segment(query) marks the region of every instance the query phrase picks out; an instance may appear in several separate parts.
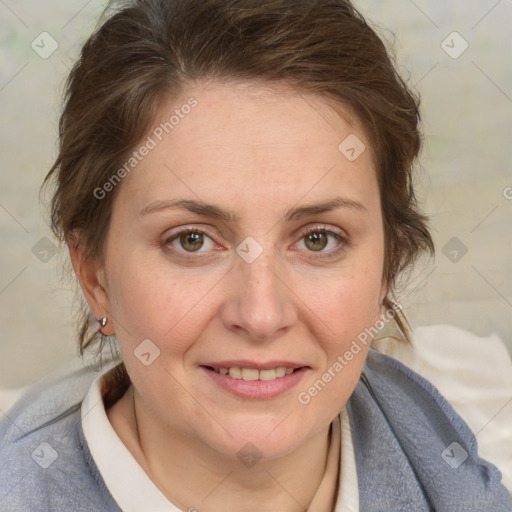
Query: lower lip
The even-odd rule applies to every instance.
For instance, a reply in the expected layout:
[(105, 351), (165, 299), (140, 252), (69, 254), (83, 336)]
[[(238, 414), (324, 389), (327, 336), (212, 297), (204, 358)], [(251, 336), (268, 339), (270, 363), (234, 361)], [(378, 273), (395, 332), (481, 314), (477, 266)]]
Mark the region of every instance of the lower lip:
[(235, 379), (227, 375), (223, 375), (215, 372), (204, 367), (200, 367), (217, 385), (239, 397), (253, 399), (267, 399), (276, 397), (290, 390), (299, 383), (308, 368), (304, 367), (296, 370), (291, 374), (269, 381), (256, 380), (252, 381), (246, 381), (242, 379)]

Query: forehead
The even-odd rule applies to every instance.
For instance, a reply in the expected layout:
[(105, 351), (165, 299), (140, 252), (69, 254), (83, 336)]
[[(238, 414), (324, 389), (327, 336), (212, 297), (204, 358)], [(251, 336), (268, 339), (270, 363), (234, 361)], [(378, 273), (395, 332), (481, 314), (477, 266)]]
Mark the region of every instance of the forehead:
[[(283, 83), (253, 82), (208, 82), (195, 84), (180, 96), (161, 108), (155, 124), (165, 124), (173, 110), (184, 106), (192, 98), (197, 99), (197, 107), (176, 126), (171, 133), (177, 141), (180, 135), (187, 137), (195, 133), (201, 133), (200, 145), (207, 145), (231, 147), (242, 144), (247, 148), (280, 148), (289, 147), (295, 151), (300, 151), (300, 146), (310, 149), (327, 147), (337, 149), (341, 138), (354, 132), (365, 140), (364, 128), (352, 107), (312, 93), (300, 92)], [(193, 137), (187, 141), (193, 143)]]
[(122, 196), (129, 195), (131, 201), (143, 207), (151, 200), (163, 200), (185, 194), (192, 199), (200, 199), (210, 203), (216, 198), (229, 202), (244, 200), (246, 206), (257, 197), (262, 206), (265, 199), (276, 204), (288, 203), (307, 195), (309, 200), (324, 199), (330, 191), (362, 196), (375, 195), (377, 185), (372, 153), (362, 125), (351, 108), (313, 94), (299, 93), (286, 86), (240, 82), (195, 84), (162, 106), (146, 141), (151, 140), (154, 146), (124, 181)]

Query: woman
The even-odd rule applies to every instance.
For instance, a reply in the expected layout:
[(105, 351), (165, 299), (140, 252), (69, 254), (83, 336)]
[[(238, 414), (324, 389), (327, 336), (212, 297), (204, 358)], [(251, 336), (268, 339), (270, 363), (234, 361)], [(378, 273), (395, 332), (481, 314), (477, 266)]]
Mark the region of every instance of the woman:
[(433, 386), (398, 362), (369, 348), (372, 336), (392, 319), (407, 333), (398, 305), (391, 299), (397, 277), (423, 252), (434, 252), (425, 218), (417, 211), (410, 171), (420, 147), (418, 103), (396, 72), (381, 41), (347, 0), (274, 0), (134, 0), (119, 7), (89, 39), (69, 77), (66, 102), (60, 125), (60, 153), (46, 180), (56, 180), (51, 213), (55, 232), (68, 246), (73, 267), (87, 304), (79, 331), (81, 353), (96, 344), (118, 346), (123, 362), (80, 370), (24, 396), (3, 423), (1, 453), (9, 472), (0, 485), (2, 510), (188, 511), (247, 510), (313, 511), (512, 510), (512, 499), (500, 482), (498, 468), (478, 457), (475, 438), (466, 425)]

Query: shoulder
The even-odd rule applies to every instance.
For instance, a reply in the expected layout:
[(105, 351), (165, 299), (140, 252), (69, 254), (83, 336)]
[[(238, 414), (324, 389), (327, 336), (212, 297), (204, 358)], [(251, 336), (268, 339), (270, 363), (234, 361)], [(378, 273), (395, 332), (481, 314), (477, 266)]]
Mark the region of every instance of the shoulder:
[(426, 379), (434, 386), (456, 411), (477, 437), (479, 450), (482, 456), (500, 468), (502, 472), (504, 485), (512, 492), (512, 359), (504, 342), (494, 333), (488, 336), (481, 336), (455, 326), (446, 324), (435, 324), (414, 328), (413, 344), (398, 343), (388, 338), (381, 339), (372, 344), (377, 350), (397, 359)]
[(382, 410), (386, 412), (386, 416), (397, 430), (403, 424), (415, 425), (419, 429), (424, 430), (426, 426), (431, 439), (435, 438), (442, 439), (449, 444), (448, 440), (457, 437), (463, 440), (466, 447), (473, 451), (477, 449), (476, 439), (469, 427), (448, 401), (432, 383), (418, 373), (395, 358), (371, 348), (364, 368), (362, 382)]
[(99, 483), (87, 459), (87, 448), (81, 435), (81, 404), (91, 384), (100, 373), (99, 369), (94, 367), (82, 367), (57, 376), (53, 375), (30, 387), (16, 403), (0, 420), (0, 510), (36, 512), (55, 510), (106, 510), (103, 496), (99, 490)]
[[(371, 348), (360, 380), (348, 404), (357, 459), (364, 473), (371, 474), (372, 469), (380, 468), (370, 480), (374, 483), (380, 479), (385, 489), (393, 485), (393, 479), (399, 474), (413, 482), (412, 486), (422, 490), (437, 510), (483, 510), (498, 506), (495, 510), (512, 510), (512, 499), (502, 483), (502, 475), (497, 467), (480, 457), (475, 436), (467, 425), (445, 398), (429, 381), (397, 360)], [(392, 477), (381, 476), (383, 466), (391, 470)]]
[[(369, 352), (363, 373), (363, 382), (373, 397), (383, 409), (389, 409), (389, 415), (393, 414), (397, 420), (436, 424), (440, 422), (444, 425), (450, 426), (449, 431), (454, 430), (465, 439), (469, 447), (474, 447), (476, 443), (475, 439), (467, 425), (457, 413), (447, 400), (432, 383), (418, 373), (395, 358), (371, 348)], [(439, 431), (438, 427), (435, 431)]]

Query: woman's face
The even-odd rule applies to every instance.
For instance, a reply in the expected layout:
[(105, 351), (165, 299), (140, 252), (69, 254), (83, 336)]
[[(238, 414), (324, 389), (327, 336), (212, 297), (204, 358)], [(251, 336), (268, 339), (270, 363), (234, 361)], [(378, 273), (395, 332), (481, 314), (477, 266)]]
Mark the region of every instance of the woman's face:
[[(324, 432), (346, 402), (357, 383), (369, 348), (360, 342), (357, 353), (352, 342), (378, 319), (386, 289), (382, 281), (384, 253), (383, 225), (376, 172), (367, 138), (351, 109), (342, 106), (343, 119), (319, 97), (294, 93), (284, 88), (262, 88), (252, 84), (196, 84), (183, 96), (162, 109), (150, 137), (142, 142), (138, 161), (118, 186), (105, 248), (104, 272), (100, 272), (108, 297), (105, 309), (114, 326), (126, 368), (142, 401), (144, 411), (163, 431), (194, 440), (220, 454), (235, 456), (247, 444), (267, 458), (282, 456)], [(343, 355), (352, 350), (351, 361)]]

